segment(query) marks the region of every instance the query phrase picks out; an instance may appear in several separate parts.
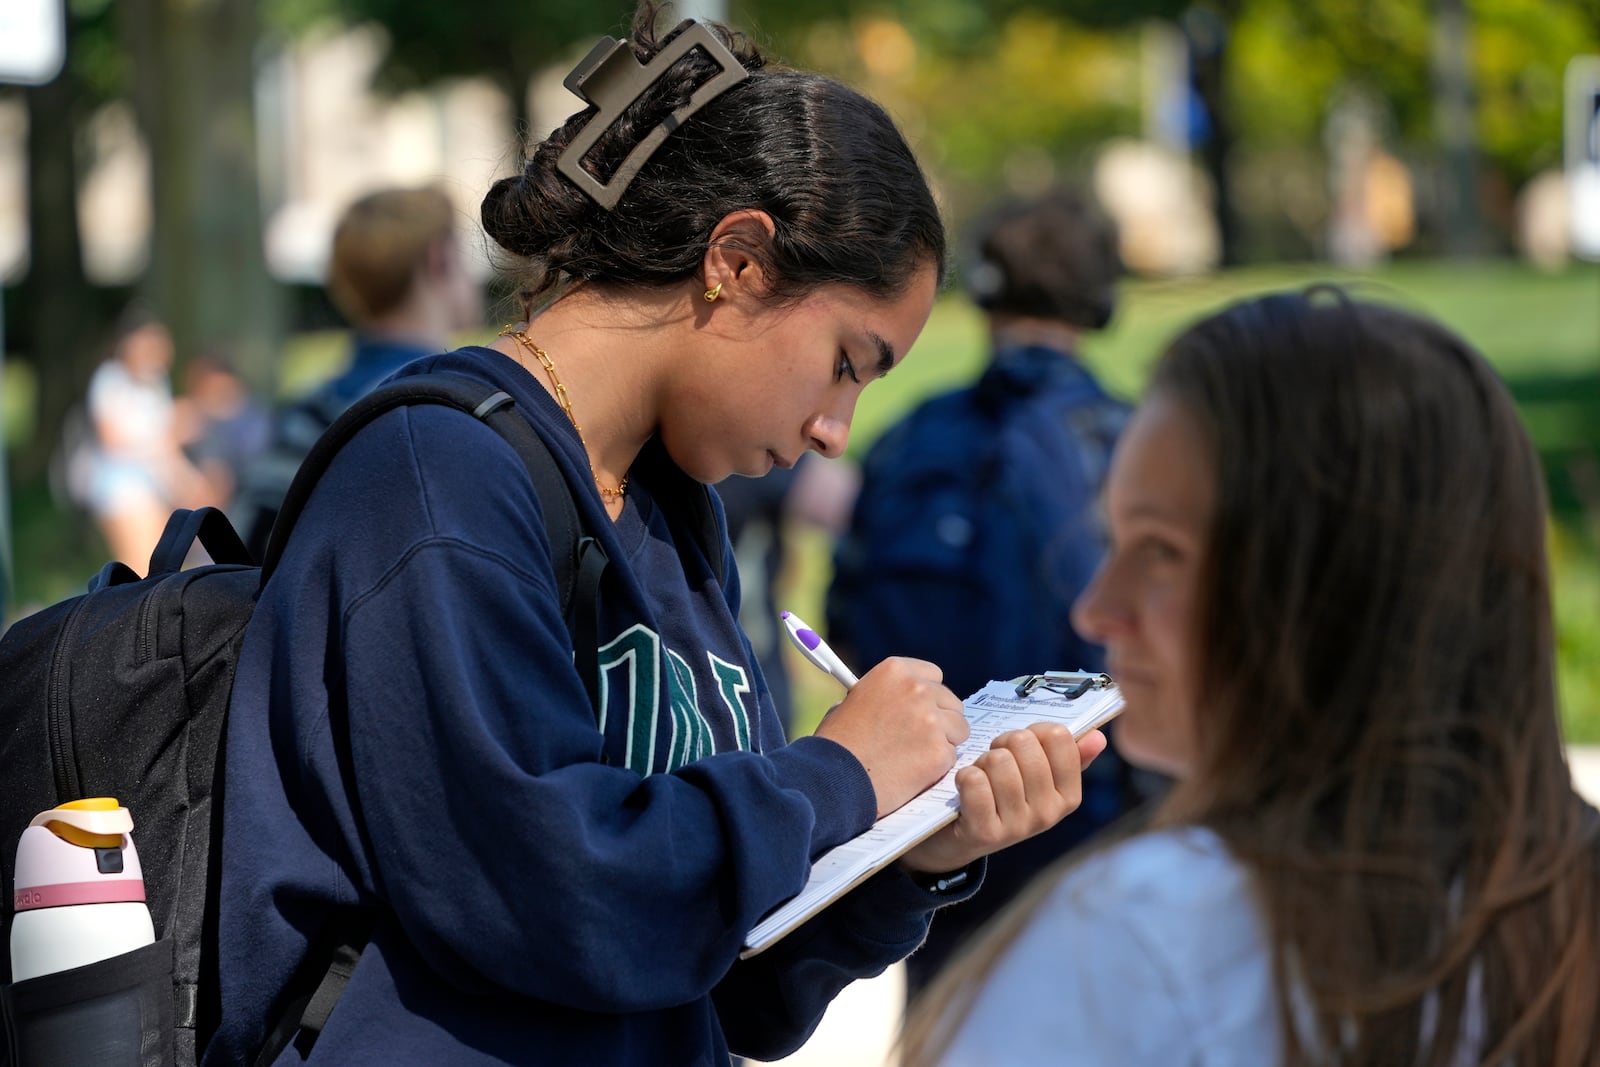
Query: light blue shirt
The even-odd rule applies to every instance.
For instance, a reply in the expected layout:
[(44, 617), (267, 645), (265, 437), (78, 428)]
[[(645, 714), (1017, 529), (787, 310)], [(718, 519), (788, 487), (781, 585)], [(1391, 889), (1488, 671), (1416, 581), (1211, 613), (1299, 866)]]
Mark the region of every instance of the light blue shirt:
[(1255, 904), (1249, 876), (1212, 832), (1191, 828), (1141, 835), (1085, 860), (1067, 874), (998, 963), (942, 1062), (947, 1067), (1036, 1067), (1058, 1064), (1176, 1067), (1255, 1067), (1276, 1062), (1281, 1054), (1280, 1026), (1267, 937)]

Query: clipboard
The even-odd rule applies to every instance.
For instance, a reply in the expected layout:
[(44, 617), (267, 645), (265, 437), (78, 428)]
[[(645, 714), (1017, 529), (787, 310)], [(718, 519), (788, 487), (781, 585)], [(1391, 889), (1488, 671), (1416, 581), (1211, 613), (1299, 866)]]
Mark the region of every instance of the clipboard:
[(1078, 672), (1045, 672), (1007, 681), (992, 681), (962, 702), (972, 730), (969, 738), (958, 747), (955, 765), (940, 781), (856, 837), (824, 853), (813, 864), (809, 878), (798, 894), (762, 918), (746, 937), (740, 959), (757, 955), (956, 818), (960, 804), (954, 781), (955, 772), (973, 762), (999, 734), (1043, 721), (1062, 722), (1077, 739), (1115, 717), (1125, 706), (1120, 690), (1108, 675)]

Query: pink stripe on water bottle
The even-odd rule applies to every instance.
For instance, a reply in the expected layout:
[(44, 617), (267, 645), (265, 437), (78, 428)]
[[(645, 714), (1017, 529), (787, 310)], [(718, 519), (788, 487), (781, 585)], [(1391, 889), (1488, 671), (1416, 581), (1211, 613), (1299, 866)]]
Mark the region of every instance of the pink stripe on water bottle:
[(124, 902), (144, 902), (146, 898), (143, 882), (138, 879), (106, 879), (102, 881), (56, 884), (16, 889), (14, 896), (14, 910), (19, 912), (38, 908)]

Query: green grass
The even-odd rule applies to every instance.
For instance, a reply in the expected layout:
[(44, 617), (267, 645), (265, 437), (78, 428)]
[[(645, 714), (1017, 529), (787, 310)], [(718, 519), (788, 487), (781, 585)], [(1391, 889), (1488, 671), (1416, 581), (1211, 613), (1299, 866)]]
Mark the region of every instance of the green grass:
[[(1459, 264), (1404, 263), (1361, 274), (1317, 265), (1251, 267), (1190, 279), (1128, 282), (1123, 288), (1118, 312), (1109, 329), (1085, 339), (1084, 356), (1110, 390), (1131, 398), (1138, 395), (1150, 367), (1168, 339), (1203, 315), (1247, 296), (1324, 281), (1335, 282), (1360, 297), (1396, 304), (1442, 320), (1481, 349), (1509, 380), (1600, 381), (1600, 266), (1576, 266), (1560, 273), (1542, 273), (1512, 262), (1488, 261)], [(981, 314), (954, 294), (940, 302), (908, 359), (884, 382), (863, 394), (852, 432), (851, 453), (860, 453), (890, 423), (923, 396), (964, 383), (977, 373), (984, 359), (984, 329)], [(1551, 428), (1590, 446), (1600, 443), (1600, 427), (1590, 430), (1581, 415), (1572, 415), (1566, 428)]]
[(350, 343), (348, 334), (341, 330), (302, 333), (291, 337), (286, 344), (280, 364), (278, 390), (280, 398), (293, 398), (303, 395), (339, 371), (349, 357)]
[(1600, 561), (1591, 538), (1586, 545), (1566, 527), (1558, 526), (1552, 528), (1551, 561), (1554, 586), (1553, 593), (1558, 662), (1558, 682), (1567, 737), (1573, 742), (1600, 743)]

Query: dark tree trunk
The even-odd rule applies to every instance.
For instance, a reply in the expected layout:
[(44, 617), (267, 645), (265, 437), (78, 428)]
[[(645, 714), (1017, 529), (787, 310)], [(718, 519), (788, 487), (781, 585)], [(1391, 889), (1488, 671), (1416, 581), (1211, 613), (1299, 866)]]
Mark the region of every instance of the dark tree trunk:
[(69, 64), (53, 82), (25, 90), (28, 119), (27, 168), (30, 263), (26, 279), (7, 311), (8, 331), (27, 338), (26, 349), (37, 374), (38, 396), (34, 433), (14, 458), (18, 484), (32, 481), (44, 472), (59, 442), (59, 430), (69, 409), (83, 398), (87, 382), (102, 352), (101, 338), (94, 329), (96, 300), (83, 271), (77, 212), (78, 171), (75, 149), (84, 118), (86, 92)]
[(254, 108), (256, 21), (253, 0), (119, 0), (124, 37), (134, 61), (134, 99), (140, 125), (150, 145), (154, 199), (151, 263), (143, 288), (172, 331), (180, 361), (205, 349), (229, 358), (257, 391), (271, 390), (282, 333), (282, 293), (267, 273), (263, 257)]
[(1229, 20), (1234, 12), (1217, 10), (1205, 5), (1196, 5), (1185, 14), (1183, 26), (1190, 45), (1191, 83), (1207, 117), (1206, 137), (1197, 147), (1201, 165), (1212, 183), (1222, 266), (1239, 263), (1239, 220), (1234, 200), (1230, 172), (1234, 141), (1226, 83), (1229, 52)]
[(1432, 65), (1434, 101), (1434, 125), (1439, 140), (1442, 162), (1438, 191), (1444, 250), (1450, 255), (1475, 255), (1487, 252), (1487, 240), (1479, 196), (1478, 147), (1470, 67), (1469, 16), (1463, 0), (1434, 0)]

